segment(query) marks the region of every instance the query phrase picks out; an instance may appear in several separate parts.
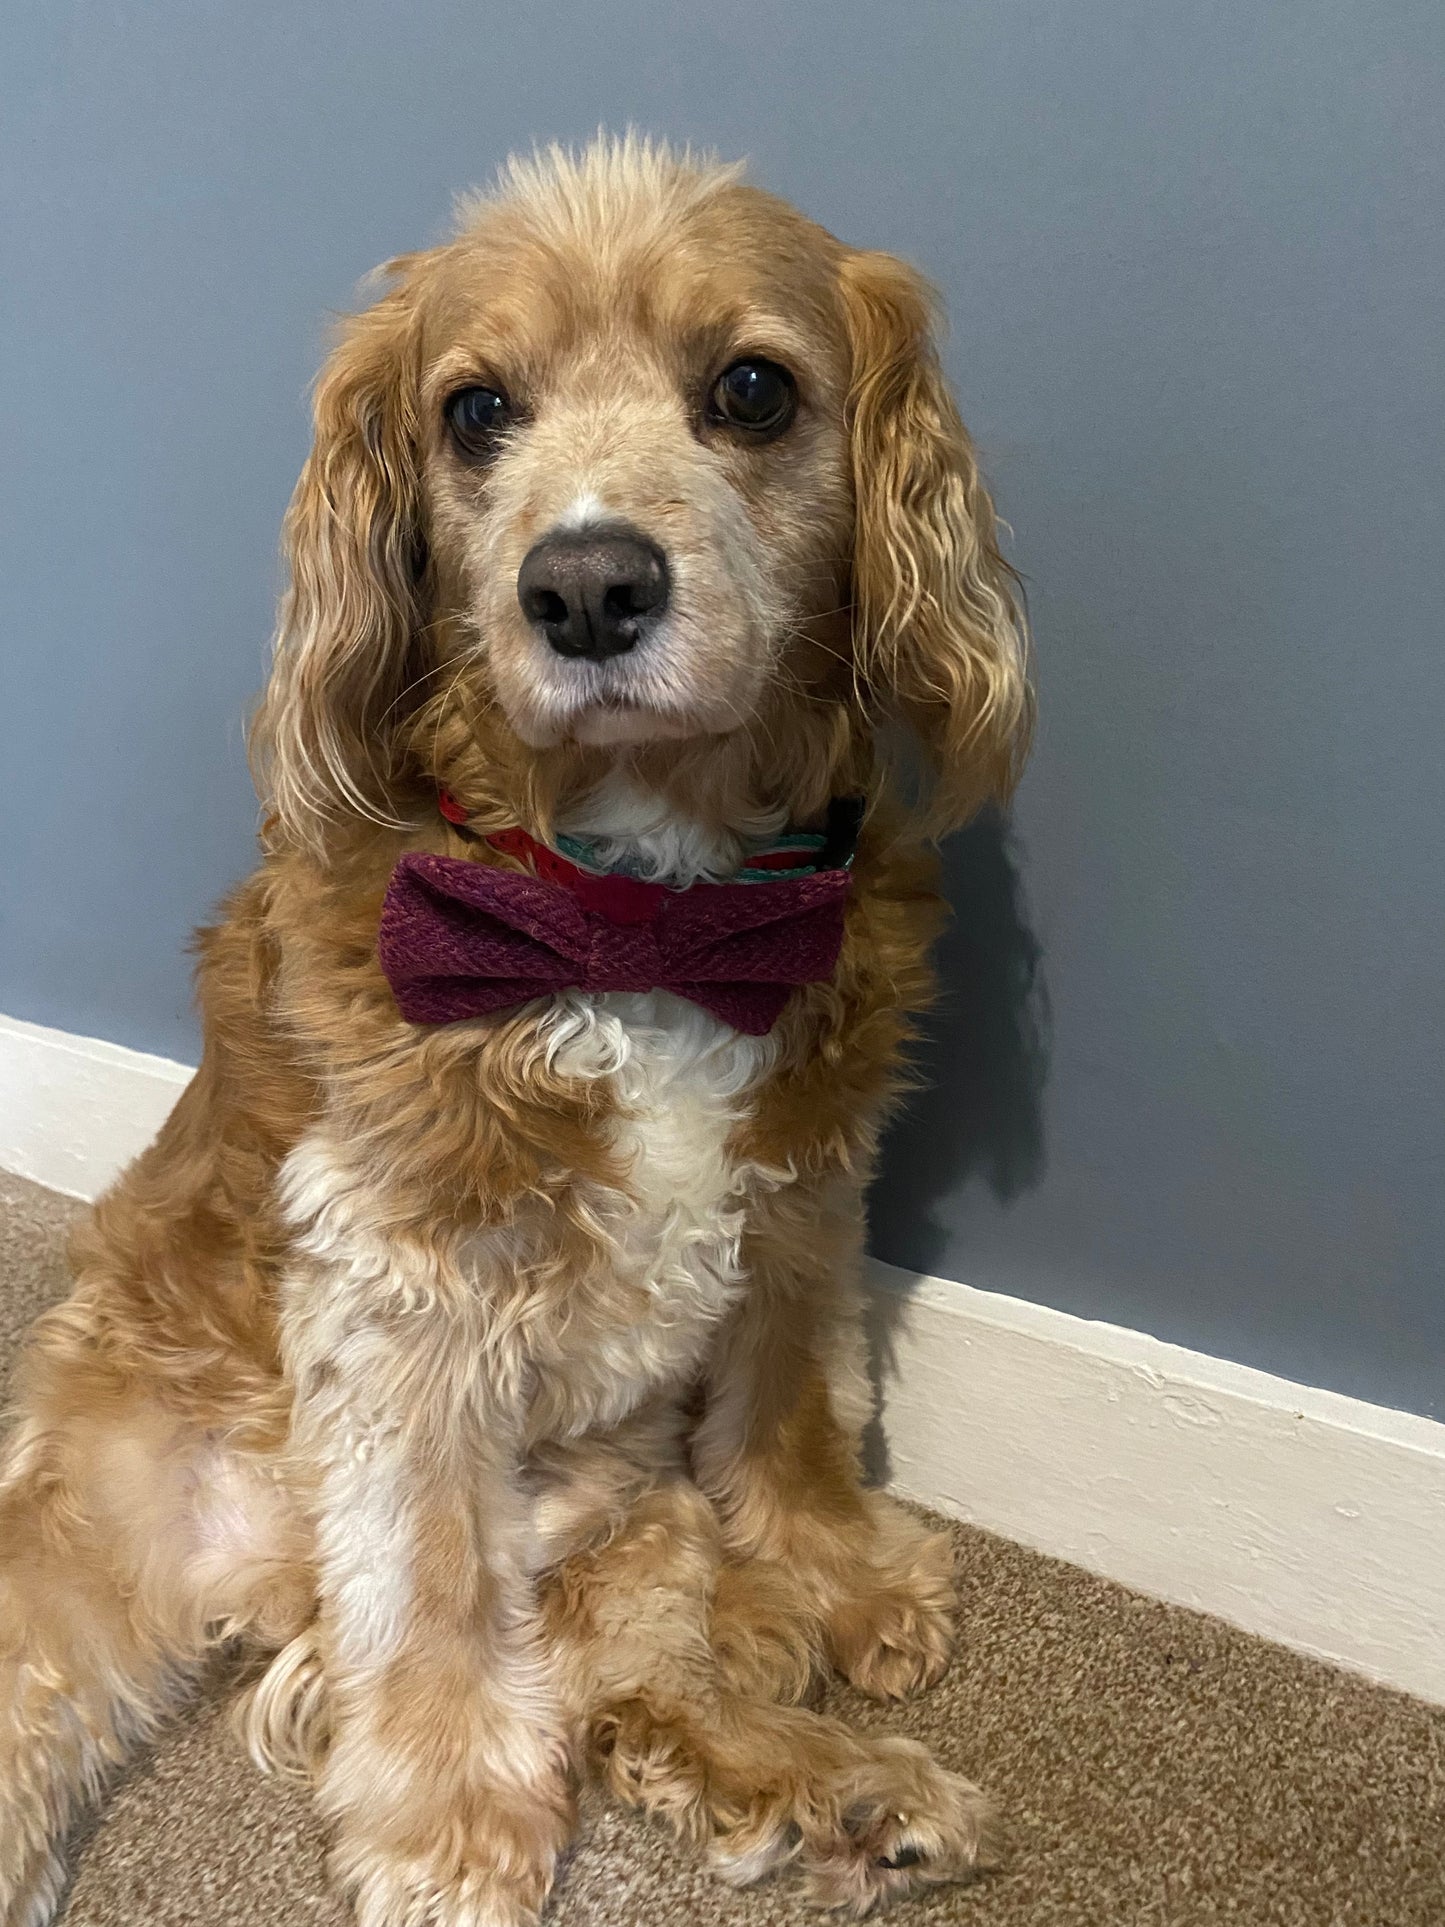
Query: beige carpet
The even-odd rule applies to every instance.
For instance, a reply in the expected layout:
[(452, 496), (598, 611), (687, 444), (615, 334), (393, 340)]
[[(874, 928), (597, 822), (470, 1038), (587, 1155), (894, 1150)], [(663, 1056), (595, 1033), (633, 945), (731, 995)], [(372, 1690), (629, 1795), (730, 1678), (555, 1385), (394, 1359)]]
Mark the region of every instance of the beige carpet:
[[(963, 1649), (943, 1683), (909, 1709), (881, 1709), (839, 1690), (835, 1705), (866, 1724), (907, 1729), (995, 1792), (1010, 1814), (1016, 1847), (1008, 1870), (971, 1889), (942, 1890), (895, 1913), (900, 1925), (964, 1921), (974, 1927), (1184, 1927), (1220, 1922), (1319, 1927), (1445, 1927), (1445, 1713), (1350, 1678), (1191, 1613), (1160, 1605), (972, 1529), (956, 1528), (963, 1588)], [(232, 1743), (223, 1709), (208, 1703), (132, 1771), (77, 1850), (67, 1927), (339, 1927), (345, 1917), (324, 1889), (320, 1840), (303, 1793), (259, 1778)], [(808, 1918), (784, 1882), (736, 1895), (704, 1876), (659, 1830), (594, 1803), (547, 1916), (556, 1927), (789, 1927)], [(64, 1289), (62, 1240), (75, 1206), (22, 1181), (0, 1177), (0, 1364), (32, 1315)]]

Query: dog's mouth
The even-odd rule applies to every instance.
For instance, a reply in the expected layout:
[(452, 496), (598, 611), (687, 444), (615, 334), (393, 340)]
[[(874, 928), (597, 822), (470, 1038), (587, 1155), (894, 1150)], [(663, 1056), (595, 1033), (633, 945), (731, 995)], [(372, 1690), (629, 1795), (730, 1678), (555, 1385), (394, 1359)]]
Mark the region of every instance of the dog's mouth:
[(726, 734), (744, 722), (752, 706), (737, 674), (700, 673), (689, 663), (686, 643), (656, 631), (640, 639), (635, 647), (602, 660), (565, 657), (532, 641), (523, 673), (499, 675), (499, 693), (513, 728), (530, 747), (547, 748), (570, 742), (589, 747), (619, 747)]
[(579, 712), (573, 719), (569, 734), (579, 744), (594, 747), (637, 745), (660, 740), (675, 740), (698, 734), (717, 733), (701, 729), (684, 714), (665, 712), (622, 698), (597, 701)]
[(569, 742), (588, 747), (621, 747), (723, 734), (736, 725), (736, 718), (726, 720), (684, 709), (662, 709), (643, 702), (607, 698), (543, 709), (532, 707), (510, 718), (518, 734), (533, 747), (549, 747)]

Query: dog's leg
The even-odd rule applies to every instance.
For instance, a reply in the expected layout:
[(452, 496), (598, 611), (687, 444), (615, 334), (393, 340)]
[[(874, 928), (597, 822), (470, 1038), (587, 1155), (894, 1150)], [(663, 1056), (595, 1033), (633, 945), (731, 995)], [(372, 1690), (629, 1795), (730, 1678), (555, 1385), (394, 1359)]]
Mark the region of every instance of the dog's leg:
[(717, 1505), (729, 1551), (748, 1561), (731, 1587), (736, 1641), (777, 1657), (779, 1685), (786, 1691), (805, 1648), (817, 1649), (858, 1687), (878, 1697), (902, 1697), (936, 1680), (947, 1663), (953, 1640), (956, 1598), (949, 1540), (920, 1526), (890, 1500), (862, 1485), (858, 1445), (868, 1399), (858, 1360), (862, 1342), (856, 1287), (857, 1259), (856, 1213), (805, 1194), (786, 1196), (773, 1218), (763, 1218), (749, 1245), (750, 1289), (719, 1342), (709, 1373), (706, 1408), (692, 1444), (695, 1475)]
[(51, 1916), (63, 1883), (61, 1848), (69, 1823), (117, 1765), (182, 1698), (203, 1654), (221, 1639), (247, 1629), (265, 1644), (290, 1638), (311, 1608), (304, 1527), (260, 1458), (243, 1456), (214, 1431), (176, 1414), (173, 1388), (145, 1376), (138, 1346), (123, 1364), (106, 1364), (94, 1305), (76, 1300), (42, 1318), (29, 1342), (20, 1383), (19, 1421), (0, 1470), (0, 1922), (5, 1927), (38, 1927)]
[(995, 1859), (995, 1831), (985, 1796), (909, 1740), (865, 1735), (801, 1707), (778, 1705), (737, 1689), (716, 1650), (709, 1620), (724, 1554), (714, 1510), (689, 1481), (666, 1474), (600, 1546), (567, 1559), (543, 1586), (543, 1608), (569, 1705), (585, 1724), (590, 1759), (614, 1795), (667, 1821), (731, 1884), (745, 1885), (784, 1865), (797, 1865), (816, 1904), (858, 1916), (916, 1884), (967, 1878)]
[(535, 1586), (525, 1567), (526, 1517), (513, 1469), (515, 1419), (499, 1409), (474, 1306), (442, 1306), (397, 1249), (389, 1279), (312, 1277), (294, 1300), (300, 1308), (287, 1340), (295, 1385), (292, 1452), (313, 1493), (321, 1606), (317, 1634), (329, 1740), (318, 1776), (318, 1803), (335, 1828), (332, 1868), (364, 1927), (515, 1927), (535, 1921), (574, 1821), (568, 1740), (535, 1624)]

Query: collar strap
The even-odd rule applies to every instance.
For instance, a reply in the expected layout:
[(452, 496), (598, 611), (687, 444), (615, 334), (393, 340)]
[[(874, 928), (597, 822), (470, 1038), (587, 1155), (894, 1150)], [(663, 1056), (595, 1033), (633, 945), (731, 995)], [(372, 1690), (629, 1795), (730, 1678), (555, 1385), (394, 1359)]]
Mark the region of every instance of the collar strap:
[[(519, 827), (509, 827), (480, 838), (493, 848), (526, 864), (534, 875), (569, 888), (591, 906), (622, 921), (634, 920), (620, 911), (633, 903), (638, 914), (652, 915), (658, 896), (678, 893), (670, 886), (606, 869), (594, 860), (592, 839), (560, 836), (555, 850)], [(830, 802), (824, 831), (791, 831), (771, 841), (753, 845), (729, 884), (765, 883), (787, 877), (851, 868), (865, 807), (864, 797), (837, 797)], [(438, 809), (444, 819), (470, 837), (467, 809), (444, 787), (438, 795)], [(685, 887), (703, 889), (721, 886), (699, 883)]]
[(674, 894), (664, 884), (623, 875), (587, 871), (567, 857), (540, 842), (518, 826), (490, 834), (484, 839), (490, 847), (523, 862), (535, 877), (566, 888), (585, 909), (594, 911), (616, 924), (649, 924), (655, 919), (663, 899)]

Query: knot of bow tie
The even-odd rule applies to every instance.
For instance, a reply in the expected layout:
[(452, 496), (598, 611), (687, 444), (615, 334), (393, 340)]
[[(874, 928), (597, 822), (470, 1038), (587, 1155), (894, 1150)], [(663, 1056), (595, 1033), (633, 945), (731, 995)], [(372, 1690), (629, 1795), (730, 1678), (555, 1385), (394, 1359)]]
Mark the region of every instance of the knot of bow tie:
[(830, 978), (841, 946), (849, 873), (841, 867), (759, 883), (693, 885), (681, 891), (624, 877), (589, 878), (590, 890), (487, 864), (423, 853), (402, 856), (386, 889), (379, 934), (379, 958), (402, 1015), (411, 1022), (436, 1025), (484, 1016), (569, 987), (598, 992), (668, 990), (705, 1008), (741, 1032), (761, 1036), (775, 1024), (795, 986)]

